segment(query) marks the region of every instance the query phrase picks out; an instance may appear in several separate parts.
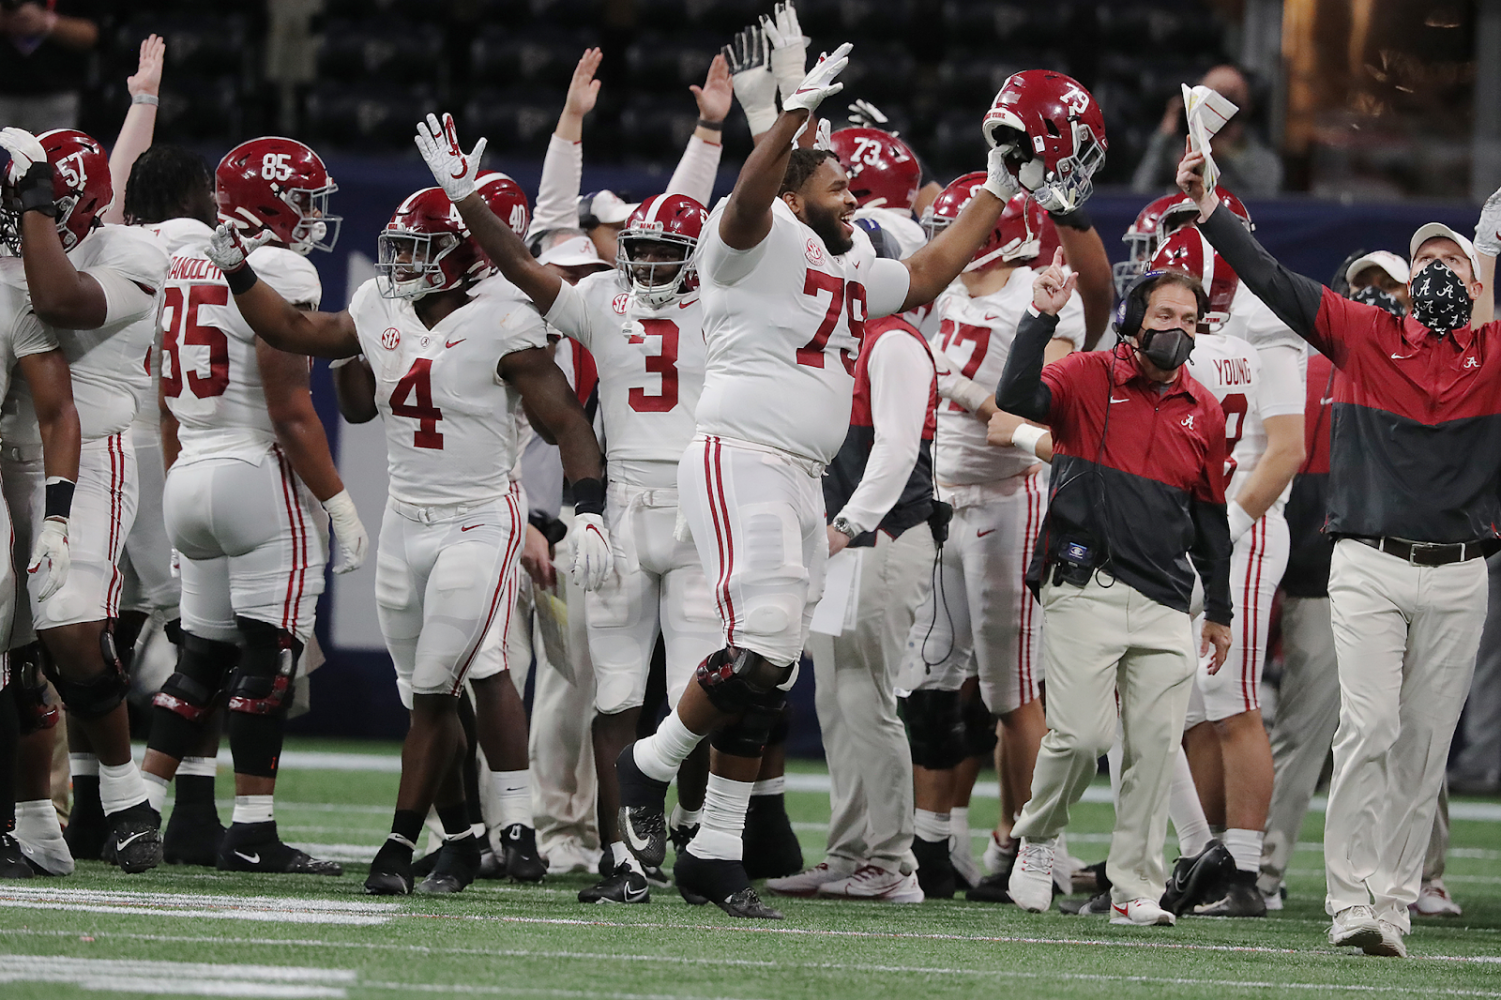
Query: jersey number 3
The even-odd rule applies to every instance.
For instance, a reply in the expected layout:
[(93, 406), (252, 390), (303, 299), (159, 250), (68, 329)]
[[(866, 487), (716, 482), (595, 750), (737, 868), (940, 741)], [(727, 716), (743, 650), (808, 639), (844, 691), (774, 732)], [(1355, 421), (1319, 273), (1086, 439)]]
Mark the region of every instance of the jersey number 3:
[(648, 355), (643, 358), (645, 371), (650, 374), (661, 374), (661, 384), (659, 393), (649, 394), (642, 386), (629, 389), (628, 402), (632, 410), (638, 412), (669, 412), (675, 408), (679, 399), (677, 362), (679, 345), (679, 328), (670, 320), (647, 318), (638, 321), (643, 332), (629, 335), (628, 342), (633, 345), (644, 344), (647, 338), (660, 338), (660, 352), (654, 356)]
[[(198, 310), (203, 305), (226, 306), (229, 299), (229, 289), (223, 285), (200, 284), (191, 286), (186, 292), (181, 286), (169, 285), (164, 292), (164, 326), (162, 344), (163, 357), (161, 379), (164, 395), (173, 399), (181, 396), (185, 382), (193, 397), (203, 399), (224, 395), (229, 382), (229, 362), (228, 337), (219, 328), (198, 324)], [(195, 368), (184, 373), (180, 358), (180, 346), (206, 346), (209, 350), (209, 374), (206, 378), (199, 375)]]
[(388, 403), (393, 415), (412, 418), (419, 421), (418, 429), (414, 433), (413, 447), (443, 450), (443, 434), (437, 430), (437, 424), (442, 418), (442, 410), (432, 404), (431, 375), (431, 359), (419, 357), (393, 389)]

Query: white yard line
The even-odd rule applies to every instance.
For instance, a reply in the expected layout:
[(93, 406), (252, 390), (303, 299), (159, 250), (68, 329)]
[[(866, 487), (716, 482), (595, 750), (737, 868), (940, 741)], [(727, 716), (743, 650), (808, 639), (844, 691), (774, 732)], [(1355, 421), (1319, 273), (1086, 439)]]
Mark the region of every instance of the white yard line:
[(344, 901), (291, 897), (245, 896), (130, 891), (124, 890), (107, 891), (29, 886), (12, 883), (0, 888), (0, 908), (54, 910), (77, 912), (142, 915), (197, 919), (219, 919), (307, 924), (327, 924), (365, 926), (383, 924), (399, 914), (400, 904)]
[(0, 955), (0, 983), (41, 983), (73, 985), (89, 991), (228, 997), (251, 997), (296, 1000), (300, 998), (342, 998), (348, 996), (345, 987), (358, 979), (354, 970), (136, 960), (121, 960), (5, 954)]

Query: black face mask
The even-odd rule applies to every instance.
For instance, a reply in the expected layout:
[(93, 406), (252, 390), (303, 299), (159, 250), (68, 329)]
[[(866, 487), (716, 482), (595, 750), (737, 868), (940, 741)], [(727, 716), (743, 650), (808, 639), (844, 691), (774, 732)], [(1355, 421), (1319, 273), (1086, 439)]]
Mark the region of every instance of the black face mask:
[(1380, 308), (1399, 318), (1405, 316), (1406, 310), (1398, 299), (1390, 293), (1374, 285), (1368, 285), (1350, 293), (1348, 297), (1354, 301)]
[(1462, 280), (1452, 269), (1438, 261), (1433, 261), (1418, 272), (1411, 284), (1412, 316), (1439, 337), (1470, 323), (1472, 303)]
[(1194, 347), (1193, 336), (1187, 331), (1180, 328), (1163, 330), (1148, 329), (1141, 331), (1138, 352), (1163, 371), (1174, 371), (1188, 360)]

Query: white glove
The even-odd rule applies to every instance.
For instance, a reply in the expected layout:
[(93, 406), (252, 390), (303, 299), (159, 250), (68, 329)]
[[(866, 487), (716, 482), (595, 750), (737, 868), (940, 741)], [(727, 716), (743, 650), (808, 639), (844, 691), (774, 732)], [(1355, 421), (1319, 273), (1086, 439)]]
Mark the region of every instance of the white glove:
[[(829, 120), (820, 118), (817, 122), (814, 142), (812, 148), (825, 151), (833, 151), (831, 132), (831, 126)], [(793, 145), (797, 147), (800, 139), (813, 121), (811, 117), (799, 127), (793, 138)]]
[(1474, 245), (1480, 252), (1492, 257), (1501, 256), (1501, 189), (1497, 189), (1484, 203), (1475, 231)]
[(770, 129), (778, 114), (776, 103), (776, 79), (772, 73), (768, 60), (766, 39), (760, 26), (751, 26), (742, 30), (730, 45), (724, 46), (722, 50), (731, 73), (733, 90), (745, 114), (753, 136), (762, 134)]
[(11, 160), (7, 173), (7, 180), (13, 185), (19, 182), (33, 164), (47, 161), (46, 153), (39, 141), (31, 132), (15, 127), (0, 128), (0, 145), (10, 154)]
[(175, 547), (170, 550), (169, 574), (172, 579), (180, 579), (181, 575), (181, 556), (179, 551)]
[(429, 113), (426, 122), (419, 122), (415, 142), (438, 184), (453, 203), (457, 203), (477, 190), (477, 176), (487, 141), (483, 136), (468, 154), (464, 153), (459, 145), (452, 116), (445, 112), (441, 124), (435, 115)]
[(333, 567), (333, 574), (340, 575), (358, 569), (365, 561), (368, 550), (368, 535), (361, 521), (356, 506), (345, 489), (321, 503), (329, 516), (332, 530), (339, 544), (340, 554)]
[(1232, 544), (1238, 541), (1253, 527), (1255, 522), (1244, 508), (1236, 501), (1232, 500), (1227, 505), (1227, 516)]
[(983, 188), (1005, 203), (1022, 190), (1021, 186), (1016, 177), (1012, 175), (1005, 165), (1005, 156), (1010, 150), (1009, 144), (990, 149), (987, 159), (987, 178)]
[[(849, 115), (848, 120), (857, 126), (882, 129), (889, 123), (889, 118), (870, 102), (860, 99), (848, 106)], [(892, 136), (899, 133), (891, 132)]]
[(205, 255), (225, 274), (241, 270), (252, 252), (272, 240), (275, 235), (268, 229), (253, 237), (245, 238), (238, 227), (222, 222), (215, 230), (205, 251)]
[(70, 566), (70, 557), (67, 532), (68, 524), (67, 519), (53, 517), (45, 519), (34, 544), (28, 571), (38, 582), (37, 601), (45, 601), (55, 594), (66, 580)]
[(808, 40), (802, 33), (793, 0), (776, 4), (772, 17), (762, 16), (760, 24), (770, 48), (770, 68), (780, 90), (784, 107), (805, 77)]
[(843, 84), (834, 82), (834, 78), (845, 68), (852, 45), (847, 42), (842, 44), (831, 54), (822, 54), (814, 68), (805, 77), (791, 96), (783, 98), (783, 110), (803, 109), (812, 114), (823, 100), (842, 90)]
[(589, 513), (579, 513), (574, 516), (572, 527), (574, 559), (571, 574), (573, 582), (587, 591), (597, 590), (602, 586), (609, 574), (612, 560), (609, 536), (601, 515)]

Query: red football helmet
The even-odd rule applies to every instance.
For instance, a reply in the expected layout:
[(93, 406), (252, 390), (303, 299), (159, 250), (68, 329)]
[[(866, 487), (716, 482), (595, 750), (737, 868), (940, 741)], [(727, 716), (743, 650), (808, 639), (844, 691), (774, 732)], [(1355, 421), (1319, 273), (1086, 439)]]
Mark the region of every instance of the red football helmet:
[(1174, 270), (1197, 276), (1208, 295), (1210, 307), (1203, 321), (1210, 332), (1217, 332), (1229, 317), (1230, 307), (1239, 286), (1239, 278), (1195, 226), (1184, 226), (1164, 240), (1150, 263), (1150, 270)]
[[(693, 256), (707, 219), (706, 210), (695, 200), (682, 194), (663, 194), (646, 199), (633, 212), (617, 236), (617, 266), (637, 300), (645, 306), (656, 308), (680, 298), (698, 286)], [(657, 261), (641, 259), (653, 244), (681, 249), (673, 259)]]
[(847, 172), (850, 188), (860, 207), (868, 206), (911, 210), (921, 184), (921, 168), (910, 148), (895, 135), (873, 128), (856, 127), (838, 130), (830, 136), (833, 149)]
[(429, 293), (457, 288), (467, 281), (484, 277), (491, 269), (490, 261), (479, 248), (456, 209), (440, 187), (429, 187), (411, 194), (400, 204), (379, 236), (376, 268), (381, 294), (387, 298), (417, 299)]
[(990, 147), (1007, 147), (1006, 167), (1025, 189), (1033, 193), (1046, 211), (1071, 212), (1087, 199), (1092, 191), (1091, 175), (1103, 165), (1108, 144), (1102, 114), (1097, 102), (1083, 86), (1065, 74), (1047, 70), (1027, 70), (1008, 77), (981, 124)]
[[(1008, 261), (1032, 259), (1038, 257), (1046, 215), (1030, 194), (1022, 191), (1009, 200), (995, 226), (965, 270), (975, 270), (997, 259)], [(923, 225), (930, 239), (953, 223), (988, 178), (984, 171), (977, 171), (962, 176), (949, 184), (924, 212)]]
[[(1196, 222), (1199, 212), (1198, 205), (1186, 196), (1169, 196), (1171, 203), (1163, 214), (1161, 229), (1164, 238), (1177, 229)], [(1225, 187), (1216, 184), (1215, 192), (1225, 208), (1239, 218), (1248, 231), (1254, 231), (1255, 227), (1248, 209), (1240, 199)]]
[[(107, 156), (98, 142), (83, 132), (72, 129), (54, 129), (37, 136), (53, 169), (53, 198), (56, 209), (55, 226), (64, 250), (70, 251), (97, 225), (103, 224), (98, 218), (112, 202), (113, 192)], [(19, 254), (19, 217), (8, 207), (5, 213), (4, 236), (13, 253)]]
[(527, 196), (519, 184), (506, 174), (491, 170), (481, 170), (477, 176), (477, 189), (496, 217), (506, 222), (516, 235), (524, 239), (530, 223), (529, 206)]
[(280, 137), (262, 137), (242, 143), (225, 155), (214, 172), (219, 219), (252, 234), (269, 229), (278, 244), (305, 255), (314, 249), (330, 251), (337, 239), (342, 218), (328, 212), (328, 198), (337, 188), (320, 157), (310, 147), (296, 140)]

